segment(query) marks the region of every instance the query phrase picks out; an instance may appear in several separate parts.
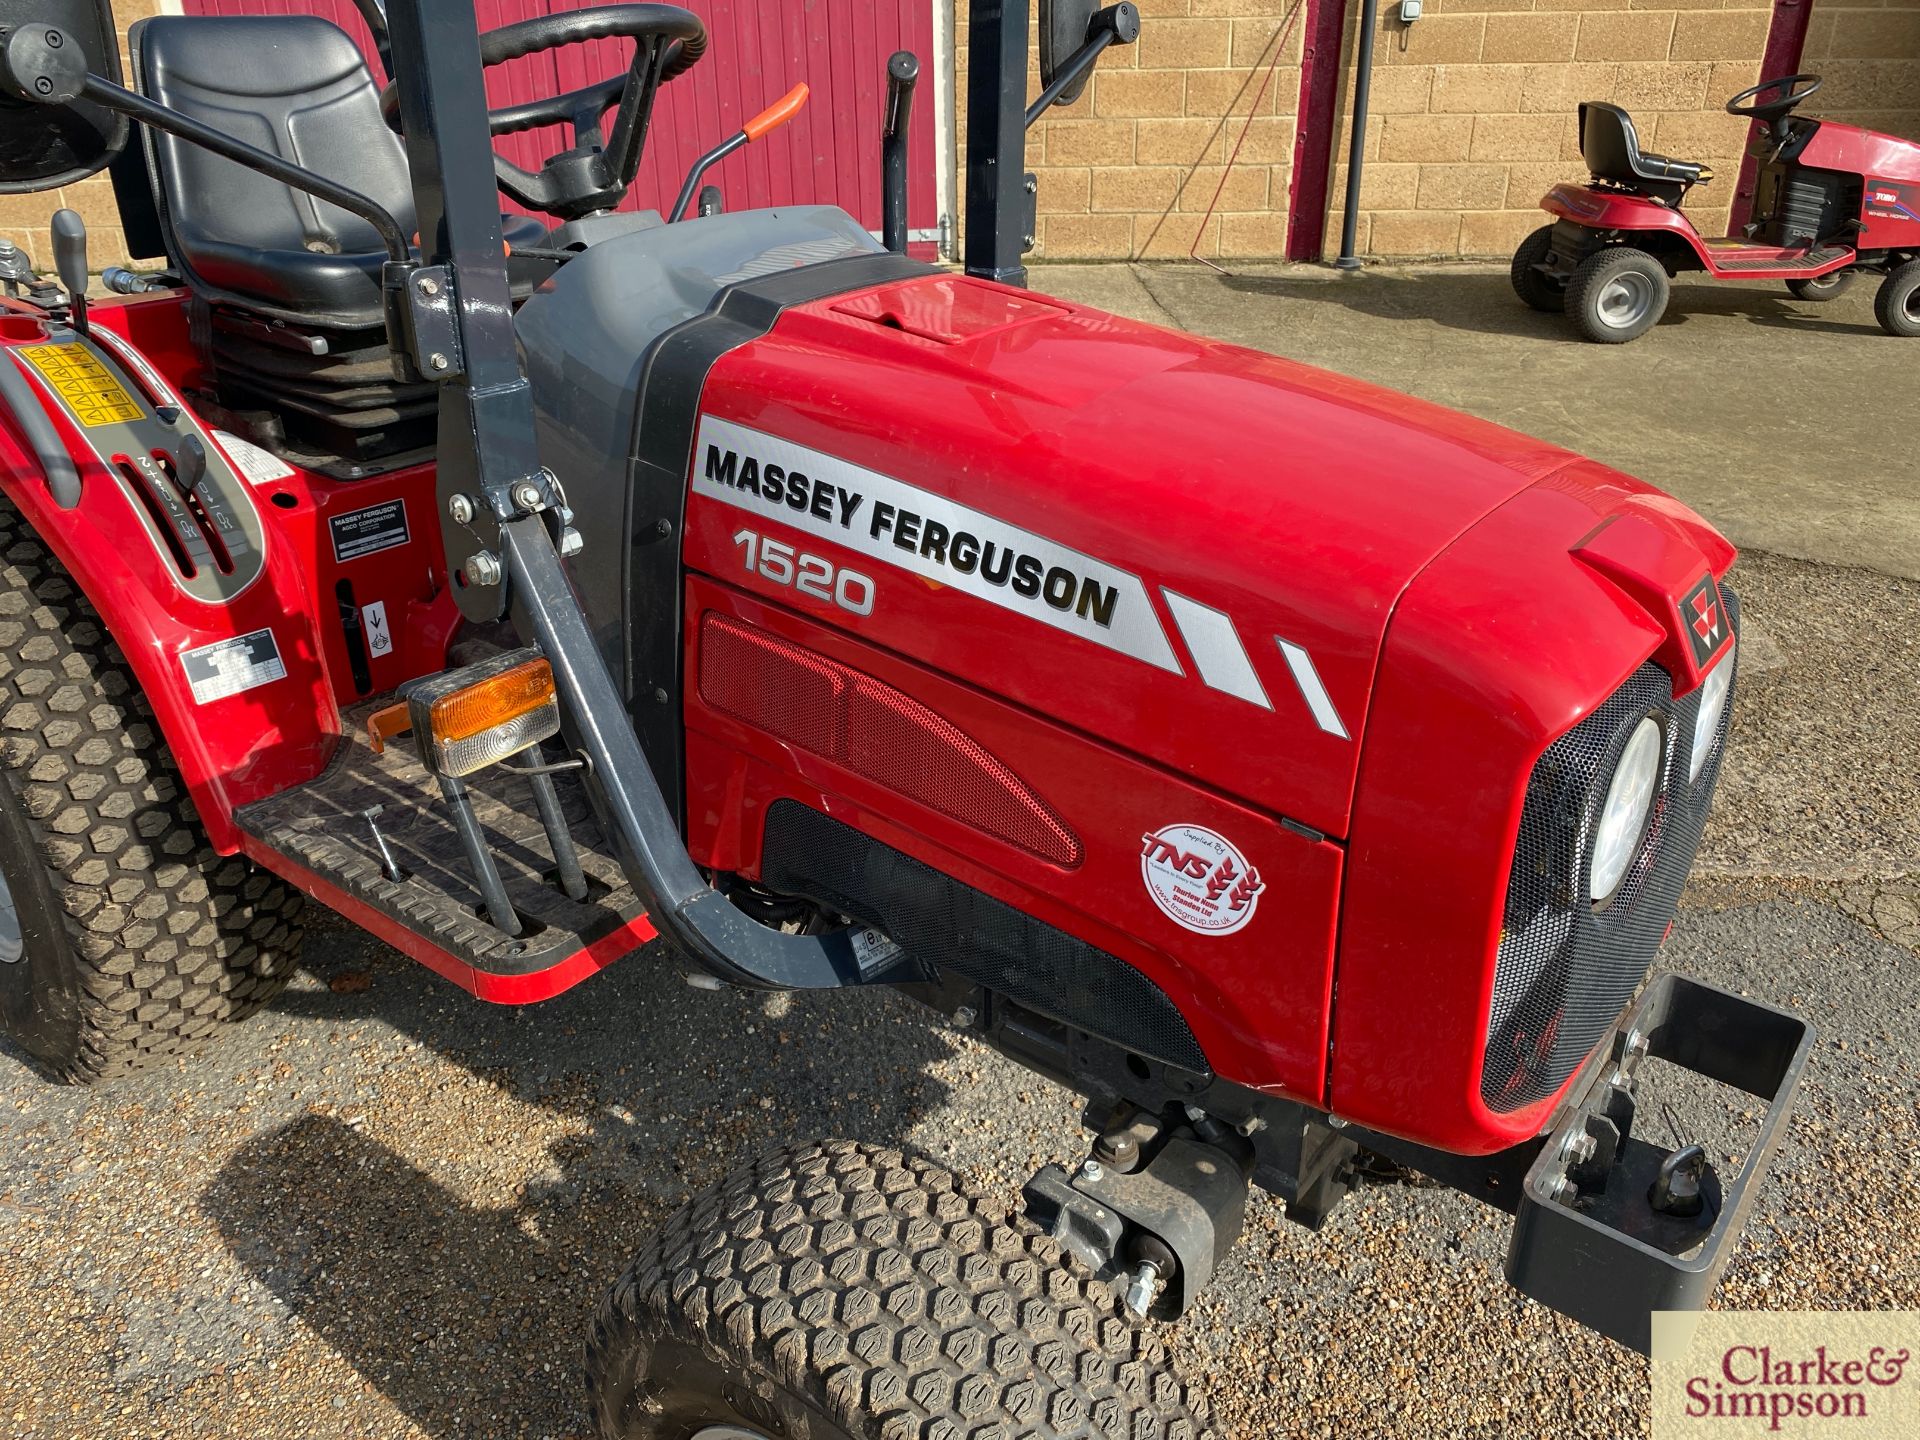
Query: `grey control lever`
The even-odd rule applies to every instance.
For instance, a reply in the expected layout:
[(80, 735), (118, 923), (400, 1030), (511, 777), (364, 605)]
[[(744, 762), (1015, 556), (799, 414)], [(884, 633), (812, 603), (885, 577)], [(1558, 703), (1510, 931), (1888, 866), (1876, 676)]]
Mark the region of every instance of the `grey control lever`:
[(52, 241), (56, 270), (69, 295), (69, 311), (73, 327), (83, 333), (87, 330), (86, 295), (89, 277), (86, 228), (83, 220), (75, 211), (63, 208), (55, 213), (51, 222)]

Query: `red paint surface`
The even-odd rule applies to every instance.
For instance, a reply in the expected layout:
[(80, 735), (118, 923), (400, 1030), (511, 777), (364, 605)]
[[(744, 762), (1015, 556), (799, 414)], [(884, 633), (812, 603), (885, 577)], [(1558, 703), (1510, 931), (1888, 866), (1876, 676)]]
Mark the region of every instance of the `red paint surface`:
[[(1554, 446), (1376, 387), (1249, 350), (1017, 292), (1032, 310), (1022, 322), (948, 344), (857, 315), (847, 297), (788, 310), (768, 338), (725, 355), (713, 369), (703, 407), (710, 413), (899, 478), (1025, 528), (1230, 615), (1273, 709), (1209, 688), (1179, 645), (1171, 612), (1155, 597), (1153, 618), (1174, 641), (1177, 674), (847, 552), (830, 558), (876, 575), (883, 594), (860, 634), (901, 654), (924, 655), (1016, 702), (1232, 795), (1259, 795), (1267, 809), (1344, 836), (1359, 746), (1320, 729), (1292, 679), (1275, 636), (1308, 650), (1350, 735), (1360, 736), (1385, 625), (1399, 591), (1462, 530), (1570, 455)], [(723, 577), (742, 573), (733, 534), (760, 514), (698, 498), (688, 512), (687, 561)], [(913, 286), (1002, 292), (982, 281), (933, 276)], [(774, 599), (784, 587), (741, 578)], [(896, 286), (890, 309), (907, 308)]]
[[(923, 63), (910, 136), (909, 225), (927, 230), (937, 225), (932, 108), (932, 6), (912, 0), (873, 4), (857, 0), (785, 0), (763, 5), (739, 0), (687, 0), (709, 29), (709, 50), (693, 71), (662, 88), (639, 175), (622, 209), (657, 209), (670, 205), (693, 161), (803, 80), (813, 97), (793, 122), (715, 166), (706, 182), (721, 185), (728, 210), (807, 203), (837, 204), (874, 230), (880, 225), (880, 140), (888, 58), (897, 49), (913, 50)], [(631, 43), (611, 40), (573, 46), (496, 67), (489, 72), (488, 96), (496, 106), (551, 96), (624, 71)], [(371, 41), (351, 0), (184, 0), (186, 14), (318, 14), (344, 27), (371, 57)], [(590, 7), (598, 0), (474, 0), (479, 26), (487, 30), (539, 15)], [(501, 154), (531, 171), (570, 143), (565, 128), (553, 126), (497, 139)]]
[[(701, 863), (758, 874), (766, 808), (781, 798), (797, 799), (1134, 965), (1176, 999), (1210, 1061), (1228, 1076), (1260, 1078), (1306, 1100), (1319, 1099), (1324, 1077), (1325, 1029), (1341, 859), (1340, 847), (1287, 830), (1269, 813), (964, 683), (919, 659), (901, 658), (811, 617), (695, 574), (688, 584), (688, 677), (700, 675), (699, 619), (710, 610), (730, 615), (904, 691), (999, 759), (1085, 842), (1085, 858), (1072, 867), (1053, 864), (944, 812), (907, 799), (853, 770), (739, 722), (708, 705), (694, 684), (687, 693), (689, 838)], [(1156, 907), (1143, 884), (1140, 857), (1145, 834), (1175, 822), (1204, 825), (1230, 838), (1266, 882), (1251, 923), (1231, 935), (1201, 937), (1181, 928)], [(705, 500), (696, 531), (713, 525), (719, 505)], [(882, 578), (884, 607), (901, 588)]]
[(1301, 70), (1286, 247), (1289, 260), (1315, 262), (1323, 257), (1335, 146), (1339, 136), (1340, 62), (1347, 6), (1340, 0), (1307, 0), (1306, 37)]

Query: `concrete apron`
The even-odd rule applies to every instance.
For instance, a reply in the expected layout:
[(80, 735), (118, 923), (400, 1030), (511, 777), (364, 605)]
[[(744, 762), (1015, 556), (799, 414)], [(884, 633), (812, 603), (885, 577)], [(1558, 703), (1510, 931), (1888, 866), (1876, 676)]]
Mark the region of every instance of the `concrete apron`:
[(1676, 282), (1665, 320), (1640, 340), (1617, 348), (1583, 342), (1561, 317), (1529, 311), (1512, 293), (1504, 266), (1376, 267), (1349, 276), (1318, 266), (1242, 266), (1227, 276), (1199, 264), (1035, 266), (1032, 288), (1129, 316), (1199, 332), (1355, 376), (1496, 421), (1603, 461), (1672, 492), (1717, 524), (1738, 546), (1920, 580), (1920, 476), (1911, 429), (1920, 412), (1920, 343), (1886, 336), (1872, 318), (1875, 277), (1863, 275), (1846, 295), (1825, 304), (1796, 301), (1782, 285)]

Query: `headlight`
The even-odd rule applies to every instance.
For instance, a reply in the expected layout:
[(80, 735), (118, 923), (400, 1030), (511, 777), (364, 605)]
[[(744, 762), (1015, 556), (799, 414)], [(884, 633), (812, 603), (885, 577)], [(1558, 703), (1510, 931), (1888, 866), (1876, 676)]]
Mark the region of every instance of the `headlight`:
[(1721, 662), (1703, 681), (1693, 734), (1689, 770), (1689, 783), (1696, 782), (1700, 776), (1718, 733), (1729, 695), (1733, 668), (1731, 660), (1723, 658)]
[(1620, 887), (1637, 849), (1650, 814), (1660, 775), (1663, 737), (1661, 725), (1649, 715), (1638, 722), (1616, 766), (1594, 835), (1590, 876), (1590, 899), (1597, 904), (1609, 900)]

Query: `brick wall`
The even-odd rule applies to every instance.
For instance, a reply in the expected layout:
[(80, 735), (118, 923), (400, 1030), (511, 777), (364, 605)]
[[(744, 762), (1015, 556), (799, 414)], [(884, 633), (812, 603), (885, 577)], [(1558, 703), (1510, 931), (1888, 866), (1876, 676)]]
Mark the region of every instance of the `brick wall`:
[(1820, 0), (1812, 15), (1801, 69), (1824, 76), (1824, 89), (1807, 107), (1811, 113), (1920, 141), (1920, 0), (1889, 0), (1883, 7), (1866, 0)]
[[(65, 207), (75, 210), (87, 224), (89, 261), (95, 269), (129, 263), (110, 180), (103, 174), (60, 189), (24, 195), (0, 195), (0, 234), (22, 245), (45, 273), (53, 270), (49, 221), (55, 210)], [(136, 21), (164, 11), (177, 11), (178, 6), (163, 0), (115, 0), (113, 10), (118, 26), (124, 72), (126, 29)]]
[[(1144, 22), (1137, 45), (1110, 48), (1081, 98), (1072, 107), (1055, 107), (1029, 134), (1028, 163), (1038, 178), (1039, 229), (1034, 259), (1184, 258), (1192, 248), (1204, 256), (1270, 256), (1283, 251), (1305, 9), (1295, 0), (1136, 0)], [(960, 0), (957, 45), (960, 96), (965, 97), (967, 5)], [(1226, 159), (1237, 143), (1240, 151), (1229, 175)], [(1029, 93), (1038, 93), (1037, 71), (1030, 76)]]
[[(1393, 256), (1505, 256), (1542, 218), (1536, 202), (1553, 182), (1583, 177), (1577, 140), (1577, 105), (1588, 98), (1610, 100), (1629, 109), (1646, 149), (1712, 164), (1718, 178), (1692, 192), (1687, 209), (1703, 232), (1725, 229), (1748, 127), (1722, 110), (1726, 98), (1757, 81), (1771, 14), (1766, 0), (1570, 0), (1427, 0), (1425, 16), (1410, 26), (1384, 17), (1379, 30), (1357, 233), (1360, 253)], [(1338, 238), (1347, 167), (1337, 166), (1329, 237)]]

